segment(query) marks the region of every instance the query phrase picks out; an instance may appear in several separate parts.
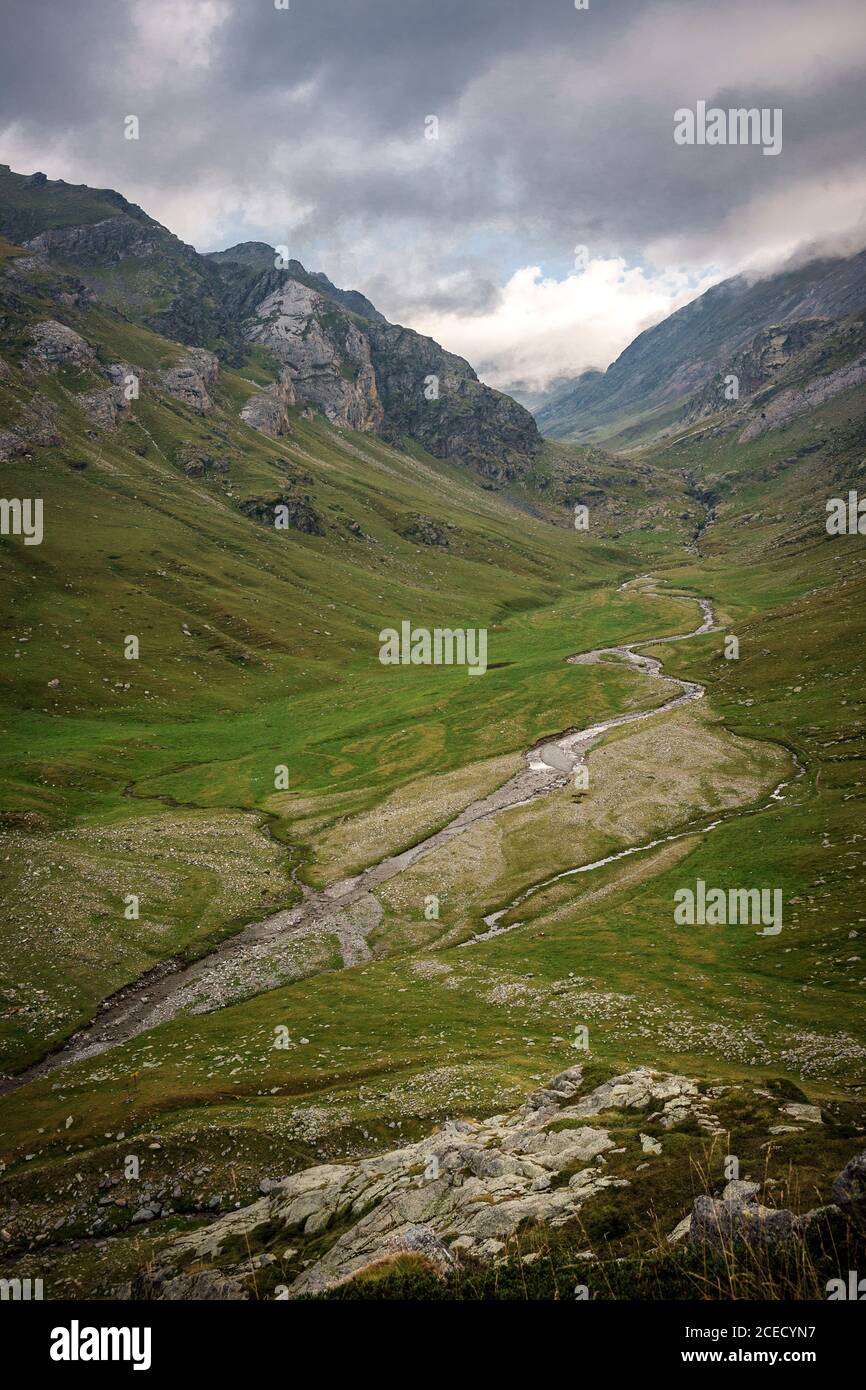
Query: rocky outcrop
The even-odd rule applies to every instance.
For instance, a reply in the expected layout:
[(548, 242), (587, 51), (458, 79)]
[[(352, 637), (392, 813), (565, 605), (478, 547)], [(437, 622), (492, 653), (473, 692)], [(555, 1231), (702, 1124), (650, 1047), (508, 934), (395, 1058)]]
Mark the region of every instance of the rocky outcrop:
[(215, 354), (200, 348), (193, 348), (188, 351), (180, 364), (161, 373), (159, 378), (162, 388), (196, 413), (201, 414), (209, 413), (215, 408), (206, 388), (218, 379), (219, 363)]
[(226, 455), (215, 455), (196, 443), (185, 441), (176, 452), (175, 460), (189, 478), (197, 478), (212, 474), (227, 474), (231, 461)]
[(323, 519), (313, 506), (308, 496), (301, 497), (287, 494), (282, 494), (270, 499), (250, 499), (239, 503), (240, 509), (243, 513), (261, 524), (273, 527), (277, 530), (291, 529), (310, 535), (323, 535), (325, 530)]
[(367, 329), (385, 421), (385, 435), (399, 445), (406, 437), (415, 440), (436, 457), (457, 459), (499, 484), (525, 473), (542, 444), (533, 416), (514, 400), (482, 384), (467, 362), (441, 348), (439, 344), (408, 329), (387, 323), (371, 323)]
[(850, 1161), (835, 1180), (832, 1190), (833, 1201), (848, 1217), (860, 1225), (866, 1226), (866, 1150)]
[(447, 548), (449, 544), (449, 536), (447, 527), (423, 515), (417, 515), (406, 520), (398, 532), (405, 538), (422, 545)]
[(769, 1208), (760, 1204), (757, 1197), (758, 1185), (750, 1183), (731, 1183), (720, 1200), (703, 1195), (695, 1199), (688, 1230), (689, 1241), (696, 1244), (710, 1244), (721, 1248), (737, 1242), (775, 1244), (788, 1243), (803, 1235), (810, 1217), (800, 1217), (785, 1209)]
[(744, 349), (734, 354), (706, 385), (690, 399), (682, 417), (683, 422), (690, 423), (714, 415), (730, 407), (725, 391), (731, 377), (736, 377), (738, 400), (745, 401), (771, 385), (802, 351), (829, 333), (835, 325), (828, 320), (803, 320), (787, 325), (773, 325), (761, 330)]
[(158, 253), (161, 245), (160, 228), (155, 224), (120, 213), (91, 224), (51, 227), (25, 242), (25, 248), (35, 254), (79, 265), (115, 263), (129, 257), (148, 257)]
[(250, 341), (268, 348), (281, 364), (298, 397), (319, 407), (332, 424), (361, 431), (379, 430), (384, 420), (367, 339), (352, 317), (308, 286), (288, 278), (259, 304), (247, 330)]
[(55, 320), (46, 320), (35, 325), (30, 331), (33, 342), (32, 355), (40, 366), (48, 370), (64, 367), (88, 368), (95, 363), (95, 352), (88, 342), (71, 328)]
[(129, 406), (120, 387), (110, 387), (100, 391), (84, 393), (77, 397), (77, 402), (93, 423), (100, 428), (112, 430), (117, 427), (121, 412)]
[(315, 405), (335, 426), (377, 433), (397, 445), (412, 438), (437, 457), (454, 458), (501, 483), (525, 472), (542, 443), (532, 416), (512, 399), (484, 386), (468, 363), (416, 332), (389, 323), (362, 294), (337, 289), (324, 275), (310, 273), (294, 259), (277, 269), (274, 249), (262, 243), (247, 243), (210, 258), (221, 268), (227, 301), (249, 340), (268, 349), (291, 379), (299, 402)]
[(747, 443), (767, 431), (779, 428), (797, 416), (814, 409), (836, 396), (866, 382), (866, 353), (834, 371), (817, 377), (802, 388), (791, 388), (781, 391), (771, 400), (761, 405), (760, 409), (739, 436), (740, 443)]
[(57, 409), (53, 402), (40, 392), (36, 392), (24, 406), (20, 420), (13, 425), (11, 429), (0, 432), (0, 461), (29, 454), (38, 448), (62, 447), (65, 441), (57, 426)]
[(691, 1216), (679, 1226), (668, 1239), (675, 1242), (686, 1232), (693, 1245), (709, 1244), (721, 1249), (737, 1245), (788, 1246), (808, 1238), (812, 1232), (838, 1230), (838, 1221), (866, 1225), (866, 1150), (852, 1159), (834, 1181), (832, 1191), (833, 1203), (797, 1214), (785, 1208), (767, 1207), (759, 1199), (759, 1183), (738, 1181), (728, 1183), (720, 1200), (703, 1194), (695, 1199)]
[(248, 398), (241, 410), (241, 419), (252, 428), (274, 439), (283, 437), (291, 432), (288, 408), (296, 403), (296, 395), (289, 373), (284, 372), (279, 383), (275, 383), (265, 390)]
[(483, 1121), (452, 1120), (420, 1142), (354, 1162), (320, 1164), (279, 1181), (265, 1183), (266, 1194), (249, 1206), (222, 1216), (206, 1228), (179, 1238), (162, 1253), (155, 1283), (157, 1296), (165, 1297), (187, 1265), (241, 1278), (231, 1267), (232, 1251), (256, 1241), (256, 1232), (268, 1231), (275, 1242), (298, 1244), (321, 1237), (334, 1226), (341, 1233), (297, 1275), (288, 1290), (289, 1297), (325, 1291), (399, 1254), (413, 1254), (441, 1273), (466, 1256), (482, 1260), (497, 1259), (524, 1223), (543, 1222), (555, 1227), (573, 1220), (584, 1205), (601, 1192), (630, 1184), (608, 1172), (605, 1155), (616, 1146), (606, 1127), (595, 1118), (609, 1111), (646, 1111), (667, 1128), (691, 1116), (706, 1119), (706, 1102), (690, 1079), (641, 1068), (614, 1078), (581, 1098), (583, 1068), (574, 1065), (531, 1095), (518, 1110)]
[[(408, 437), (437, 457), (459, 460), (500, 484), (524, 473), (542, 444), (532, 416), (514, 401), (482, 384), (469, 364), (414, 331), (347, 310), (344, 296), (340, 300), (286, 274), (273, 289), (274, 272), (268, 272), (258, 283), (267, 292), (247, 322), (248, 340), (268, 349), (282, 365), (299, 400), (315, 405), (336, 426), (377, 433), (400, 446)], [(264, 407), (255, 397), (257, 412)]]

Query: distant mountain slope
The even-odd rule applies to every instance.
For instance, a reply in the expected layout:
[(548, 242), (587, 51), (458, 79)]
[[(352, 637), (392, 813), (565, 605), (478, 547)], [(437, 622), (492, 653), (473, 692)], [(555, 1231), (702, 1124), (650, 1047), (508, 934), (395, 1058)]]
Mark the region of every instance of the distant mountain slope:
[(680, 417), (682, 403), (705, 386), (736, 353), (744, 349), (762, 329), (809, 320), (840, 320), (866, 306), (866, 251), (850, 258), (822, 259), (753, 283), (740, 276), (722, 282), (659, 324), (638, 336), (605, 372), (588, 372), (563, 386), (535, 411), (542, 432), (554, 438), (627, 440), (631, 436), (656, 432)]
[(83, 282), (95, 300), (168, 338), (215, 352), (228, 366), (255, 368), (264, 375), (262, 399), (251, 403), (245, 419), (276, 437), (287, 429), (285, 408), (296, 403), (323, 413), (333, 425), (376, 433), (394, 444), (410, 438), (436, 457), (454, 459), (500, 484), (527, 473), (542, 444), (533, 416), (512, 399), (482, 384), (470, 364), (412, 330), (389, 324), (362, 293), (338, 289), (324, 274), (308, 272), (296, 259), (280, 264), (275, 248), (253, 241), (211, 255), (201, 255), (118, 193), (48, 180), (42, 173), (23, 177), (0, 165), (0, 234)]

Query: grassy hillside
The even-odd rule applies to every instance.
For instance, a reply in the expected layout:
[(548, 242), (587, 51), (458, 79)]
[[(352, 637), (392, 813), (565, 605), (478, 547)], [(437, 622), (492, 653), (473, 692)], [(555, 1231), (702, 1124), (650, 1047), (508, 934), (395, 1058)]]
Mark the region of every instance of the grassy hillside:
[(620, 446), (667, 427), (682, 417), (687, 399), (702, 388), (764, 328), (810, 320), (835, 320), (862, 311), (866, 292), (866, 255), (820, 259), (753, 281), (741, 275), (721, 282), (637, 337), (604, 372), (592, 371), (557, 387), (549, 399), (536, 405), (536, 414), (543, 433), (554, 438), (601, 443), (617, 441)]
[[(722, 631), (656, 648), (667, 673), (704, 682), (706, 699), (607, 734), (589, 751), (589, 790), (569, 786), (485, 820), (370, 891), (369, 958), (347, 965), (334, 922), (313, 943), (284, 940), (294, 979), (223, 1008), (184, 1013), (120, 1046), (34, 1080), (0, 1099), (12, 1260), (50, 1270), (53, 1292), (106, 1293), (174, 1232), (255, 1195), (260, 1180), (320, 1159), (394, 1146), (447, 1116), (500, 1112), (575, 1059), (575, 1029), (587, 1026), (593, 1076), (640, 1065), (669, 1066), (734, 1089), (726, 1121), (756, 1164), (782, 1097), (800, 1094), (825, 1104), (826, 1126), (774, 1141), (772, 1173), (799, 1167), (812, 1197), (855, 1146), (863, 1124), (862, 932), (863, 538), (826, 536), (824, 501), (863, 480), (864, 397), (856, 390), (745, 446), (724, 435), (677, 439), (632, 461), (550, 445), (524, 482), (502, 495), (454, 465), (344, 431), (293, 408), (290, 435), (273, 441), (242, 424), (239, 410), (273, 370), (261, 355), (218, 373), (211, 414), (198, 415), (168, 390), (162, 373), (182, 361), (183, 349), (104, 305), (65, 303), (62, 317), (97, 350), (91, 366), (41, 371), (31, 357), (32, 324), (55, 315), (62, 282), (45, 269), (7, 283), (0, 431), (16, 428), (34, 401), (61, 441), (4, 460), (4, 495), (43, 497), (46, 535), (41, 547), (3, 536), (2, 889), (12, 923), (1, 939), (4, 1070), (14, 1072), (66, 1039), (114, 992), (166, 957), (196, 957), (239, 928), (417, 842), (512, 776), (528, 746), (548, 735), (662, 704), (674, 688), (615, 661), (570, 666), (567, 656), (601, 646), (686, 632), (698, 624), (695, 595), (712, 597)], [(787, 910), (781, 935), (761, 938), (752, 927), (673, 927), (673, 891), (699, 877), (715, 885), (781, 886)], [(378, 633), (407, 619), (428, 626), (489, 628), (489, 671), (474, 679), (461, 668), (381, 666)], [(117, 361), (141, 371), (142, 391), (113, 429), (98, 426), (81, 402), (106, 384), (100, 367)], [(676, 1135), (657, 1196), (659, 1221), (681, 1216), (703, 1147)], [(142, 1153), (147, 1183), (172, 1193), (169, 1213), (140, 1232), (135, 1185), (114, 1183), (128, 1153)], [(484, 916), (562, 872), (666, 836), (678, 837), (536, 891), (501, 920), (514, 929), (475, 944)], [(275, 530), (267, 512), (282, 497), (307, 529)], [(614, 1218), (599, 1207), (590, 1238), (603, 1240)], [(726, 632), (741, 638), (738, 662), (721, 655)], [(590, 531), (574, 530), (574, 505), (590, 507)], [(708, 502), (716, 519), (689, 551)], [(129, 634), (140, 638), (139, 660), (124, 659)], [(127, 895), (140, 897), (139, 919), (123, 915)]]

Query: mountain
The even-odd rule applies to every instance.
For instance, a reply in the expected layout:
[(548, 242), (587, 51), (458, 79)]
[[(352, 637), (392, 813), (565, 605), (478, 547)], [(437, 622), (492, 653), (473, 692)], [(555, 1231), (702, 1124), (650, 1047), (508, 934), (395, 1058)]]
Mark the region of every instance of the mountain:
[[(571, 1298), (579, 1280), (591, 1297), (819, 1297), (829, 1278), (864, 1266), (842, 1222), (819, 1251), (714, 1249), (713, 1229), (812, 1231), (815, 1208), (836, 1207), (866, 1126), (862, 945), (866, 555), (862, 534), (828, 534), (826, 500), (866, 490), (866, 390), (858, 378), (863, 328), (856, 312), (759, 327), (676, 404), (676, 432), (625, 453), (549, 439), (524, 454), (509, 435), (525, 418), (435, 345), (384, 321), (367, 301), (254, 243), (202, 258), (117, 195), (11, 178), (0, 247), (0, 466), (3, 476), (0, 639), (0, 1220), (4, 1281), (43, 1279), (46, 1298), (273, 1297), (334, 1284), (325, 1296)], [(381, 632), (407, 624), (485, 635), (488, 664), (475, 680), (460, 663), (383, 664)], [(784, 893), (784, 930), (773, 935), (753, 920), (679, 925), (673, 904), (697, 883), (750, 897), (749, 885)], [(44, 514), (40, 545), (14, 524), (29, 499)], [(733, 364), (741, 397), (718, 408), (718, 373)], [(416, 374), (440, 375), (440, 401), (417, 398)], [(568, 774), (579, 746), (587, 779)]]
[(361, 293), (337, 289), (324, 274), (309, 272), (295, 259), (278, 268), (276, 249), (253, 241), (203, 257), (113, 190), (94, 190), (47, 179), (42, 173), (23, 177), (0, 165), (0, 235), (78, 279), (98, 302), (172, 340), (214, 352), (223, 363), (239, 368), (254, 358), (264, 375), (262, 399), (251, 404), (247, 419), (273, 434), (287, 430), (286, 407), (296, 403), (322, 412), (334, 426), (375, 433), (395, 444), (412, 439), (435, 457), (455, 459), (500, 485), (526, 472), (542, 445), (532, 414), (508, 397), (482, 384), (469, 364), (426, 337), (388, 322)]
[(734, 358), (743, 353), (764, 329), (789, 329), (795, 324), (841, 321), (859, 313), (866, 307), (866, 251), (850, 257), (819, 259), (755, 282), (740, 276), (722, 282), (635, 339), (605, 372), (591, 371), (557, 388), (545, 403), (536, 406), (536, 417), (543, 433), (554, 438), (629, 443), (670, 428), (689, 413), (684, 403), (705, 389), (709, 382), (730, 370)]

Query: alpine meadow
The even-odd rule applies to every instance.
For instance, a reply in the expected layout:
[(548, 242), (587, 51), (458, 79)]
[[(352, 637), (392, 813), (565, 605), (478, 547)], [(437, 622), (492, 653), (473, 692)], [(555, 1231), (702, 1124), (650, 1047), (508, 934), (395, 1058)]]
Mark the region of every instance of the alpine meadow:
[(142, 5), (5, 1), (0, 164), (0, 1291), (3, 1301), (59, 1302), (49, 1358), (166, 1365), (167, 1304), (246, 1304), (239, 1337), (282, 1339), (297, 1305), (342, 1328), (337, 1302), (555, 1301), (596, 1350), (621, 1324), (590, 1324), (584, 1304), (647, 1306), (663, 1360), (723, 1324), (729, 1360), (823, 1360), (817, 1341), (753, 1342), (751, 1307), (797, 1331), (817, 1318), (800, 1304), (866, 1300), (866, 115), (866, 15), (858, 4), (468, 0), (458, 7), (411, 0), (143, 0)]

